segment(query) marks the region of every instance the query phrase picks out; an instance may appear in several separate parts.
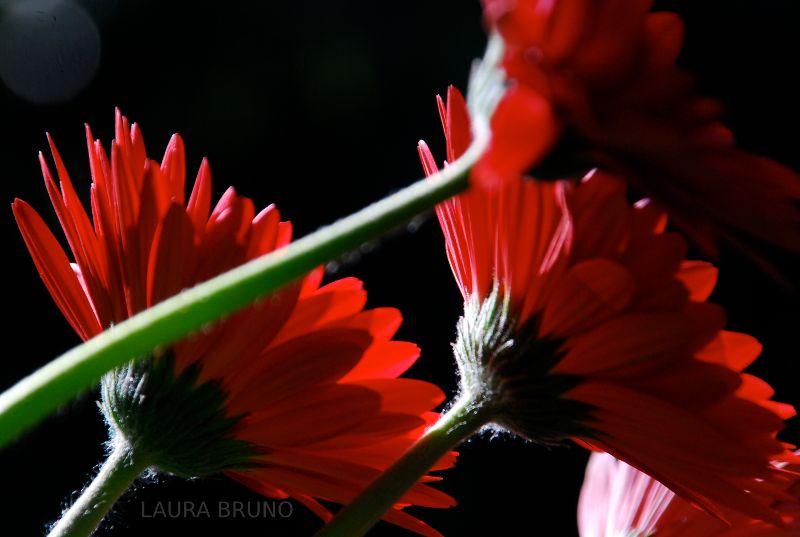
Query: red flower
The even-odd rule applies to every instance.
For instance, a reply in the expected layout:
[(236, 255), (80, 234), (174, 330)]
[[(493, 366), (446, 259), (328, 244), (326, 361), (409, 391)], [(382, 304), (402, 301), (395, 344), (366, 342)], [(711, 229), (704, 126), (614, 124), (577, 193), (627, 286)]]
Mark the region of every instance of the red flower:
[[(723, 506), (757, 518), (776, 519), (768, 503), (781, 496), (786, 473), (771, 466), (770, 461), (791, 455), (775, 435), (794, 408), (768, 400), (773, 392), (762, 380), (740, 372), (758, 356), (761, 346), (751, 336), (723, 330), (725, 319), (723, 308), (706, 302), (716, 282), (716, 269), (707, 263), (684, 260), (688, 247), (679, 235), (665, 232), (666, 217), (645, 200), (631, 207), (626, 200), (624, 182), (597, 171), (578, 184), (516, 180), (487, 191), (477, 186), (437, 207), (451, 266), (466, 303), (455, 348), (462, 374), (462, 390), (490, 408), (496, 424), (532, 440), (558, 443), (570, 437), (594, 449), (608, 452), (655, 477), (687, 499), (715, 513)], [(444, 124), (448, 147), (467, 136), (469, 124), (463, 120)], [(424, 143), (420, 150), (426, 174), (436, 171), (435, 162)], [(447, 103), (445, 118), (466, 116), (449, 108), (462, 105), (457, 98)]]
[[(779, 527), (729, 511), (724, 512), (725, 521), (716, 518), (690, 504), (650, 477), (607, 454), (593, 453), (589, 461), (578, 507), (578, 523), (581, 537), (611, 537), (649, 535), (663, 537), (800, 537), (800, 523), (796, 507), (776, 504), (775, 508), (781, 512), (784, 525)], [(789, 499), (795, 503), (800, 491), (800, 481), (795, 477), (794, 482), (786, 491)]]
[[(695, 94), (691, 79), (674, 64), (683, 42), (683, 23), (674, 13), (649, 13), (651, 0), (613, 0), (596, 3), (588, 0), (484, 0), (485, 15), (490, 24), (498, 29), (506, 42), (505, 67), (510, 77), (550, 103), (558, 120), (545, 122), (541, 129), (579, 136), (594, 164), (620, 175), (667, 209), (675, 222), (708, 252), (715, 252), (718, 239), (724, 238), (743, 248), (742, 241), (755, 238), (794, 251), (800, 251), (800, 175), (775, 162), (734, 148), (732, 135), (719, 121), (721, 107), (713, 100)], [(531, 144), (540, 148), (539, 138), (533, 137)]]
[[(331, 515), (316, 499), (347, 503), (410, 446), (437, 414), (429, 411), (443, 401), (441, 389), (423, 381), (397, 378), (415, 362), (420, 352), (414, 344), (391, 340), (401, 322), (401, 314), (393, 308), (364, 309), (367, 296), (359, 280), (348, 277), (320, 287), (321, 269), (158, 355), (141, 366), (133, 365), (103, 380), (104, 410), (115, 431), (146, 452), (156, 467), (185, 476), (223, 471), (258, 492), (274, 498), (293, 497), (325, 519)], [(92, 179), (91, 195), (92, 223), (83, 208), (55, 146), (51, 145), (61, 188), (57, 186), (44, 159), (40, 158), (46, 186), (75, 260), (72, 265), (45, 223), (27, 203), (17, 199), (12, 206), (22, 234), (46, 286), (73, 328), (84, 340), (183, 289), (289, 243), (292, 229), (273, 205), (256, 214), (253, 202), (229, 189), (211, 210), (211, 169), (204, 159), (187, 203), (185, 196), (185, 159), (182, 139), (176, 135), (171, 139), (161, 164), (147, 158), (141, 131), (118, 113), (110, 158), (87, 129)], [(427, 485), (418, 483), (384, 519), (427, 536), (439, 533), (399, 509), (406, 504), (448, 508), (454, 500)], [(148, 393), (141, 403), (130, 398), (131, 385)], [(166, 368), (167, 382), (153, 380)], [(175, 398), (176, 392), (187, 401), (201, 402), (195, 406)], [(451, 466), (450, 456), (435, 468)]]

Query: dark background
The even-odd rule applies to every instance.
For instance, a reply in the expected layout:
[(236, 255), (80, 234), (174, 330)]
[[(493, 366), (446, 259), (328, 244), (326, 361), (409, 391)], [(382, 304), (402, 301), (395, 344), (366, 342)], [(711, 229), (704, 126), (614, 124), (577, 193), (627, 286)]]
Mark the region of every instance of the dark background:
[[(79, 342), (49, 298), (18, 235), (9, 206), (15, 196), (31, 202), (56, 227), (40, 176), (35, 152), (46, 147), (44, 131), (52, 132), (81, 195), (89, 191), (83, 123), (88, 122), (105, 144), (112, 138), (114, 106), (142, 125), (150, 156), (159, 159), (170, 134), (179, 131), (186, 141), (190, 168), (196, 169), (203, 155), (210, 157), (218, 196), (230, 183), (261, 207), (275, 201), (301, 236), (409, 183), (421, 174), (414, 143), (424, 137), (440, 157), (443, 149), (434, 99), (451, 82), (464, 86), (471, 59), (482, 52), (484, 38), (478, 2), (458, 0), (253, 2), (247, 1), (206, 2), (84, 0), (82, 9), (42, 0), (0, 1), (0, 175), (0, 223), (4, 253), (4, 345), (0, 370), (0, 388), (6, 387)], [(794, 0), (685, 1), (659, 2), (656, 6), (680, 11), (689, 29), (682, 63), (695, 74), (704, 92), (721, 98), (727, 105), (729, 123), (743, 146), (799, 168), (797, 140), (796, 24), (800, 10)], [(447, 473), (440, 487), (456, 496), (461, 506), (447, 511), (414, 511), (448, 536), (474, 535), (490, 529), (497, 534), (575, 535), (575, 507), (587, 453), (576, 447), (549, 449), (508, 438), (481, 438), (463, 446), (458, 468)], [(427, 219), (343, 261), (332, 276), (355, 275), (366, 280), (371, 306), (398, 306), (407, 318), (399, 337), (419, 343), (424, 355), (409, 375), (435, 382), (453, 394), (455, 378), (449, 348), (461, 303), (443, 253), (441, 235), (435, 220)], [(41, 535), (102, 459), (105, 430), (91, 393), (70, 404), (0, 454), (0, 526), (5, 536)], [(737, 255), (726, 251), (716, 300), (729, 307), (729, 328), (754, 333), (766, 348), (753, 370), (774, 385), (779, 399), (800, 404), (796, 378), (797, 296), (769, 280)], [(258, 501), (260, 497), (225, 478), (185, 481), (167, 477), (138, 488), (121, 503), (100, 535), (167, 535), (215, 528), (256, 535), (310, 535), (320, 522), (297, 503), (289, 519), (144, 519), (158, 501), (206, 501), (213, 511), (218, 501)], [(798, 260), (777, 256), (779, 266), (793, 279)], [(373, 535), (407, 535), (404, 531), (382, 524)], [(785, 439), (800, 438), (791, 424)]]

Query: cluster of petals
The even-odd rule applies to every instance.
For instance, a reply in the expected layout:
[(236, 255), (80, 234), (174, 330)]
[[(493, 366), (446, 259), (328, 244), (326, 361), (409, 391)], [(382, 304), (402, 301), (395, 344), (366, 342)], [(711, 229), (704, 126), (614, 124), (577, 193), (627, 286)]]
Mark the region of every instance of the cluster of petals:
[[(687, 500), (715, 514), (729, 508), (757, 519), (778, 520), (771, 502), (787, 499), (784, 489), (790, 474), (770, 464), (774, 460), (790, 460), (794, 457), (776, 436), (795, 409), (769, 400), (774, 393), (764, 381), (742, 372), (760, 353), (760, 344), (749, 335), (725, 330), (724, 309), (707, 301), (716, 283), (717, 270), (709, 263), (685, 260), (689, 247), (679, 234), (665, 231), (666, 215), (649, 202), (627, 203), (625, 182), (618, 178), (596, 170), (580, 181), (536, 181), (519, 176), (494, 188), (475, 187), (437, 206), (451, 267), (466, 302), (475, 297), (484, 301), (496, 282), (509, 301), (517, 337), (533, 326), (535, 340), (558, 343), (556, 348), (524, 342), (507, 384), (515, 389), (514, 404), (495, 420), (513, 431), (518, 415), (545, 405), (537, 389), (549, 377), (572, 378), (572, 384), (552, 397), (584, 404), (591, 411), (583, 418), (585, 434), (573, 435), (575, 416), (563, 415), (564, 434), (593, 449), (607, 452), (654, 477)], [(448, 161), (459, 157), (469, 140), (469, 117), (462, 96), (451, 87), (447, 102), (439, 101), (446, 136)], [(424, 143), (419, 148), (426, 173), (436, 172), (437, 164)]]
[(800, 176), (783, 165), (734, 147), (733, 135), (721, 123), (722, 108), (716, 101), (696, 94), (691, 78), (675, 64), (683, 43), (684, 29), (681, 19), (672, 12), (650, 12), (652, 0), (483, 0), (485, 19), (503, 37), (506, 47), (504, 66), (513, 85), (492, 123), (498, 142), (478, 169), (478, 178), (492, 185), (540, 163), (559, 142), (579, 140), (577, 147), (592, 164), (616, 174), (663, 206), (676, 224), (706, 251), (715, 254), (721, 238), (749, 252), (754, 238), (793, 251), (800, 251)]
[[(581, 537), (634, 537), (643, 536), (668, 537), (800, 537), (800, 513), (796, 505), (776, 503), (775, 508), (781, 514), (782, 524), (776, 525), (748, 517), (730, 510), (724, 511), (724, 520), (710, 515), (675, 494), (657, 481), (609, 455), (602, 453), (593, 453), (589, 461), (578, 507), (578, 524)], [(800, 480), (796, 477), (786, 490), (787, 494), (796, 498), (800, 495)]]
[[(420, 356), (415, 344), (392, 340), (403, 318), (395, 308), (364, 309), (367, 296), (359, 279), (345, 278), (321, 286), (322, 270), (317, 271), (176, 345), (171, 350), (178, 373), (190, 365), (199, 366), (199, 382), (217, 382), (226, 395), (224, 412), (240, 419), (233, 430), (235, 437), (259, 447), (254, 467), (226, 472), (252, 489), (273, 498), (293, 497), (327, 520), (331, 516), (318, 500), (347, 503), (412, 444), (439, 415), (432, 411), (445, 397), (439, 388), (424, 381), (399, 378)], [(15, 217), (40, 275), (67, 320), (84, 340), (188, 287), (283, 246), (291, 240), (291, 226), (272, 205), (257, 214), (252, 201), (228, 189), (213, 208), (210, 167), (204, 159), (187, 202), (185, 194), (186, 171), (183, 141), (176, 135), (171, 139), (161, 163), (147, 158), (141, 131), (118, 113), (110, 157), (86, 127), (91, 173), (91, 219), (87, 215), (55, 146), (51, 144), (58, 184), (44, 158), (40, 157), (46, 187), (75, 261), (71, 262), (36, 210), (20, 199), (13, 203)], [(450, 497), (422, 482), (412, 487), (384, 519), (428, 536), (439, 533), (400, 509), (407, 504), (446, 508), (454, 503)], [(450, 467), (454, 457), (446, 456), (434, 469)]]

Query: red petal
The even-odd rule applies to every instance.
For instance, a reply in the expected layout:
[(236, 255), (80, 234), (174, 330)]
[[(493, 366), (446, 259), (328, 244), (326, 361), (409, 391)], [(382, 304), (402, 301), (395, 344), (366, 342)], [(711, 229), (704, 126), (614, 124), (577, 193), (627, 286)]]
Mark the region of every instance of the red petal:
[(278, 237), (278, 229), (280, 218), (280, 213), (274, 204), (265, 208), (254, 218), (250, 236), (250, 241), (246, 255), (246, 259), (252, 259), (260, 256), (272, 251), (276, 248)]
[(467, 106), (463, 96), (455, 86), (449, 85), (447, 93), (447, 102), (444, 108), (443, 125), (447, 142), (447, 158), (449, 162), (453, 162), (467, 150), (471, 142), (472, 137), (471, 128), (471, 123)]
[[(415, 431), (426, 425), (425, 420), (419, 416), (407, 414), (381, 413), (368, 418), (357, 425), (350, 428), (347, 435), (329, 438), (313, 444), (307, 445), (305, 449), (316, 453), (329, 454), (336, 456), (343, 456), (345, 450), (362, 446), (367, 446), (374, 449), (377, 444), (383, 442), (414, 435)], [(367, 462), (358, 458), (354, 458), (361, 462)], [(411, 442), (407, 441), (406, 448)]]
[(283, 490), (272, 485), (262, 480), (257, 479), (245, 472), (235, 471), (226, 471), (225, 474), (241, 483), (251, 489), (270, 498), (281, 499), (285, 499), (290, 497), (288, 493)]
[(186, 340), (180, 345), (179, 359), (184, 363), (189, 363), (202, 358), (201, 380), (212, 380), (234, 378), (244, 370), (251, 371), (259, 364), (259, 357), (271, 343), (275, 335), (285, 323), (296, 303), (298, 291), (298, 283), (292, 283), (236, 313), (221, 323), (204, 331), (203, 337), (197, 337)]
[(398, 379), (376, 379), (362, 380), (355, 382), (345, 379), (341, 382), (347, 382), (352, 384), (369, 388), (381, 396), (381, 410), (385, 412), (414, 414), (420, 414), (428, 411), (440, 405), (445, 399), (444, 392), (434, 384), (419, 380), (402, 378)]
[(614, 262), (603, 259), (594, 259), (579, 263), (572, 267), (550, 298), (542, 316), (541, 334), (559, 337), (566, 337), (594, 326), (603, 321), (619, 314), (625, 310), (634, 295), (635, 287), (633, 280), (627, 270)]
[(309, 496), (301, 494), (296, 494), (292, 497), (310, 510), (319, 517), (326, 523), (332, 519), (333, 515), (323, 506), (318, 502)]
[(102, 325), (108, 325), (112, 320), (108, 296), (101, 275), (104, 271), (104, 263), (99, 259), (95, 244), (96, 238), (84, 210), (74, 193), (65, 168), (48, 135), (64, 193), (70, 197), (65, 199), (57, 188), (42, 154), (38, 154), (45, 182), (46, 188), (79, 269), (83, 278), (87, 295), (93, 304), (96, 314)]
[(586, 177), (578, 187), (568, 192), (567, 203), (573, 218), (573, 232), (572, 257), (574, 261), (595, 257), (604, 257), (613, 259), (619, 257), (625, 246), (631, 226), (632, 213), (625, 199), (626, 185), (622, 180), (596, 170)]
[(205, 230), (211, 205), (211, 174), (208, 160), (204, 158), (199, 169), (187, 207), (187, 211), (192, 221), (197, 233)]
[(678, 14), (666, 12), (649, 13), (645, 22), (645, 30), (647, 35), (649, 54), (647, 59), (650, 68), (661, 69), (673, 67), (680, 53), (683, 43), (685, 30), (683, 22)]
[(265, 406), (263, 400), (251, 406), (252, 413), (237, 425), (236, 437), (272, 448), (296, 446), (300, 447), (331, 438), (348, 435), (349, 431), (378, 412), (380, 405), (380, 396), (375, 392), (366, 388), (355, 386), (330, 385), (292, 394), (291, 400), (283, 404), (273, 404), (274, 399), (268, 395), (269, 401)]
[(391, 523), (426, 537), (445, 537), (441, 533), (422, 521), (398, 509), (392, 509), (383, 516), (383, 520)]
[(289, 341), (268, 350), (248, 368), (237, 372), (237, 378), (232, 380), (229, 384), (230, 401), (228, 407), (232, 414), (248, 413), (257, 404), (264, 404), (264, 396), (277, 401), (296, 392), (320, 384), (338, 381), (357, 364), (372, 341), (370, 336), (361, 331), (341, 329), (317, 331)]
[(82, 339), (86, 341), (103, 330), (81, 286), (58, 242), (34, 209), (22, 200), (16, 199), (12, 206), (17, 223), (39, 273), (54, 300), (68, 321)]
[(684, 261), (681, 266), (676, 276), (689, 291), (691, 300), (699, 302), (707, 300), (711, 294), (717, 282), (718, 271), (712, 264), (701, 261)]
[(184, 143), (179, 135), (175, 134), (170, 140), (165, 152), (161, 165), (161, 170), (169, 186), (172, 198), (182, 205), (185, 203), (185, 189), (186, 167)]
[(131, 153), (130, 157), (133, 169), (138, 173), (143, 172), (146, 164), (146, 150), (141, 130), (138, 125), (134, 123), (131, 128), (131, 132), (130, 136), (131, 142)]
[(372, 345), (364, 354), (360, 361), (342, 380), (348, 382), (360, 381), (368, 379), (395, 378), (407, 371), (419, 358), (420, 350), (418, 346), (412, 343), (396, 341), (389, 341)]
[(395, 308), (383, 307), (385, 308), (376, 308), (359, 313), (331, 324), (331, 326), (337, 326), (364, 330), (370, 333), (375, 340), (389, 340), (394, 336), (402, 323), (402, 314)]
[[(333, 458), (313, 456), (303, 453), (294, 453), (282, 450), (268, 456), (267, 460), (271, 463), (290, 469), (294, 469), (312, 474), (329, 476), (332, 482), (351, 483), (357, 487), (364, 487), (378, 477), (380, 473), (378, 469), (368, 467), (356, 461), (352, 462)], [(404, 496), (399, 500), (398, 504), (413, 504), (426, 507), (446, 508), (456, 504), (452, 497), (427, 485), (417, 484), (406, 492)]]
[(523, 174), (553, 146), (560, 132), (560, 126), (548, 101), (540, 95), (520, 85), (516, 85), (507, 90), (500, 102), (491, 120), (492, 139), (488, 149), (474, 169), (473, 176), (482, 185), (487, 188), (494, 188)]
[(325, 274), (325, 270), (324, 267), (318, 267), (310, 272), (309, 272), (303, 280), (301, 288), (300, 297), (305, 298), (316, 292), (320, 285)]
[(724, 365), (736, 371), (741, 371), (749, 365), (760, 355), (762, 347), (758, 340), (751, 336), (746, 334), (728, 331), (721, 331), (715, 338), (695, 354), (696, 358), (708, 362)]
[(196, 254), (193, 239), (194, 229), (182, 205), (173, 203), (169, 208), (155, 235), (150, 253), (149, 263), (147, 273), (147, 305), (151, 306), (176, 294), (189, 285), (188, 275), (192, 273)]
[(435, 160), (428, 146), (423, 140), (418, 143), (418, 151), (425, 175), (428, 176), (435, 174), (439, 171)]
[(362, 311), (367, 299), (367, 295), (363, 288), (363, 283), (355, 278), (344, 278), (322, 287), (307, 297), (300, 300), (294, 312), (277, 338), (276, 342), (285, 341), (297, 336), (308, 333), (320, 327), (350, 317)]
[(627, 376), (662, 367), (669, 362), (678, 363), (685, 360), (719, 330), (724, 320), (720, 309), (709, 304), (702, 304), (702, 313), (699, 309), (696, 314), (674, 313), (629, 314), (604, 323), (591, 331), (572, 337), (568, 343), (569, 349), (565, 357), (554, 367), (554, 371), (585, 376), (595, 375)]

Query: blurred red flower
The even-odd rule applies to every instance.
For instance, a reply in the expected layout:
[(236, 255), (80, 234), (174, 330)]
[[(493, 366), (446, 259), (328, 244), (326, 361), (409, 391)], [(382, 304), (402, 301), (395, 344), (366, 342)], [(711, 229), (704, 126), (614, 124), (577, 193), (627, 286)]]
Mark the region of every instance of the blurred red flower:
[[(154, 357), (153, 362), (174, 359), (174, 384), (189, 370), (197, 373), (190, 386), (221, 391), (222, 409), (210, 420), (217, 425), (216, 434), (234, 439), (226, 447), (247, 447), (245, 464), (208, 461), (252, 489), (273, 498), (293, 497), (323, 518), (331, 516), (317, 499), (346, 504), (408, 448), (439, 415), (430, 411), (444, 400), (444, 394), (435, 384), (398, 377), (414, 363), (420, 354), (416, 344), (391, 340), (403, 318), (395, 308), (364, 309), (367, 296), (359, 279), (345, 278), (320, 287), (323, 271), (318, 270)], [(291, 226), (272, 205), (257, 214), (252, 201), (228, 189), (213, 209), (210, 167), (204, 159), (187, 202), (185, 198), (185, 159), (183, 142), (177, 134), (171, 139), (161, 164), (147, 158), (141, 131), (118, 113), (110, 157), (86, 127), (92, 177), (91, 196), (92, 222), (85, 212), (55, 146), (50, 142), (60, 185), (56, 185), (44, 157), (40, 156), (46, 187), (76, 263), (71, 263), (41, 217), (25, 202), (17, 199), (12, 206), (20, 229), (42, 279), (67, 320), (84, 340), (160, 301), (246, 261), (283, 247), (291, 241)], [(400, 509), (408, 504), (445, 508), (454, 504), (452, 498), (427, 485), (418, 483), (384, 519), (427, 536), (439, 533)], [(173, 468), (194, 468), (200, 463), (171, 446), (153, 462)], [(192, 433), (184, 421), (194, 408), (178, 408), (176, 423), (165, 424), (166, 436)], [(124, 435), (140, 435), (152, 445), (162, 440), (146, 438), (149, 431), (129, 430), (126, 422), (109, 417)], [(218, 446), (219, 438), (200, 438), (197, 442)], [(452, 465), (452, 455), (436, 465), (435, 470)], [(175, 409), (160, 407), (163, 417), (176, 415)], [(126, 397), (127, 378), (121, 380), (121, 392), (118, 397)], [(160, 393), (144, 401), (156, 406)], [(141, 416), (122, 416), (132, 423)]]
[[(657, 537), (800, 537), (800, 522), (796, 505), (774, 505), (781, 512), (783, 523), (780, 527), (747, 517), (732, 511), (724, 511), (724, 521), (710, 515), (682, 499), (657, 481), (609, 455), (602, 453), (593, 453), (589, 461), (578, 507), (578, 523), (581, 537), (611, 537), (647, 535)], [(791, 499), (800, 496), (800, 481), (796, 477), (786, 491)]]
[[(554, 119), (541, 122), (542, 132), (562, 132), (562, 141), (580, 139), (577, 149), (595, 165), (619, 175), (664, 207), (673, 219), (704, 251), (714, 254), (722, 238), (747, 251), (749, 242), (756, 239), (796, 252), (800, 251), (800, 176), (785, 166), (734, 147), (733, 136), (720, 122), (722, 108), (716, 101), (696, 94), (690, 77), (675, 65), (683, 40), (683, 23), (675, 13), (649, 12), (652, 0), (483, 0), (485, 18), (503, 37), (507, 48), (503, 65), (511, 78), (551, 106)], [(531, 136), (530, 144), (540, 163), (545, 156), (539, 136)], [(501, 175), (483, 174), (491, 179)]]
[[(788, 475), (770, 464), (771, 460), (793, 457), (775, 435), (795, 409), (769, 400), (773, 393), (766, 383), (741, 371), (760, 354), (760, 344), (751, 336), (724, 330), (725, 316), (722, 307), (705, 302), (715, 286), (717, 270), (708, 263), (685, 260), (687, 245), (678, 234), (665, 232), (666, 216), (645, 200), (630, 207), (622, 180), (595, 171), (580, 183), (527, 181), (520, 177), (489, 190), (478, 186), (437, 206), (450, 263), (466, 304), (455, 352), (462, 371), (462, 389), (488, 405), (497, 425), (535, 441), (556, 443), (572, 438), (593, 449), (609, 452), (655, 477), (687, 499), (715, 513), (726, 507), (760, 519), (776, 520), (769, 502), (784, 495), (782, 487)], [(451, 89), (443, 117), (449, 157), (457, 157), (470, 131), (465, 110), (456, 90)], [(427, 175), (438, 167), (423, 142), (419, 149)]]

